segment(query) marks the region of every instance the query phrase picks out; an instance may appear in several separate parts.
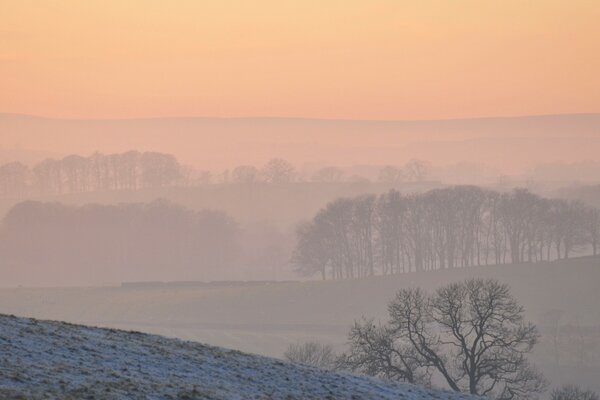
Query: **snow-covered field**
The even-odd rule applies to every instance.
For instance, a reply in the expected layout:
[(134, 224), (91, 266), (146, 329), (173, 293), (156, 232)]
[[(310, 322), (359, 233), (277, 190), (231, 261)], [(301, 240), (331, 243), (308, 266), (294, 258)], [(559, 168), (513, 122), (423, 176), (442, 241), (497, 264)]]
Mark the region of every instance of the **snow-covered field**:
[(466, 399), (471, 397), (453, 393), (433, 391), (410, 385), (390, 383), (365, 377), (334, 373), (308, 367), (286, 363), (278, 360), (200, 344), (135, 332), (89, 327), (58, 322), (44, 321), (0, 315), (0, 398), (15, 399), (49, 398), (72, 399), (323, 399), (400, 399), (408, 400), (427, 399)]

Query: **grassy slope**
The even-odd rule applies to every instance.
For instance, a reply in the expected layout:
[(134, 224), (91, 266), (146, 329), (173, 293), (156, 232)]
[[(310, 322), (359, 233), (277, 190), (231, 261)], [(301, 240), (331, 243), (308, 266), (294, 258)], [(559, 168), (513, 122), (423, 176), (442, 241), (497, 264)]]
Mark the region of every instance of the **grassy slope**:
[(437, 399), (458, 400), (468, 398), (462, 395), (427, 390), (416, 386), (387, 383), (371, 378), (328, 372), (267, 358), (204, 345), (140, 333), (87, 327), (56, 322), (42, 321), (0, 315), (0, 353), (4, 355), (0, 368), (0, 398), (127, 399), (329, 399), (397, 399), (414, 400)]

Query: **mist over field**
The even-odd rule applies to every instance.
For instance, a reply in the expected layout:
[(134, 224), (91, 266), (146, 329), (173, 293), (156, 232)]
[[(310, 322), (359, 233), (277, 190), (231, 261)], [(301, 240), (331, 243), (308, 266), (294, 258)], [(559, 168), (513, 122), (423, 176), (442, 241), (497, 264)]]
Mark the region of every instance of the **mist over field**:
[(397, 399), (412, 400), (600, 400), (600, 381), (600, 3), (586, 0), (520, 1), (331, 1), (315, 2), (260, 0), (255, 2), (102, 0), (45, 2), (3, 0), (0, 11), (0, 399), (345, 400)]
[[(22, 145), (47, 137), (49, 131), (60, 131), (46, 152), (4, 151), (5, 163), (0, 166), (0, 195), (1, 313), (155, 333), (280, 358), (293, 346), (318, 342), (341, 354), (349, 349), (349, 333), (353, 323), (369, 317), (385, 322), (387, 305), (398, 290), (413, 288), (431, 290), (469, 278), (492, 278), (508, 286), (523, 306), (525, 317), (536, 324), (541, 336), (531, 359), (554, 387), (573, 383), (599, 391), (595, 377), (600, 371), (600, 316), (597, 311), (600, 276), (600, 181), (596, 145), (600, 119), (594, 115), (456, 121), (390, 122), (275, 120), (204, 120), (61, 121), (19, 116), (4, 116), (4, 132), (21, 132)], [(550, 130), (564, 157), (532, 150)], [(366, 139), (365, 152), (352, 153), (352, 140)], [(219, 141), (205, 140), (205, 131), (218, 131)], [(515, 154), (508, 168), (504, 156), (508, 150)], [(193, 147), (206, 156), (194, 160)], [(384, 147), (386, 140), (396, 144), (397, 148)], [(504, 128), (516, 133), (503, 136)]]

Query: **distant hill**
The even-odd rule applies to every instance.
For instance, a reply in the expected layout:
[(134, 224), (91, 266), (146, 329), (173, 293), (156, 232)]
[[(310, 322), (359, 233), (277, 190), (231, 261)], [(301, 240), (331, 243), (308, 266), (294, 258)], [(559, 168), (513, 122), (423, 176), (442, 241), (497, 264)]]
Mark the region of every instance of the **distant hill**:
[(0, 135), (4, 149), (16, 146), (59, 154), (126, 151), (132, 149), (161, 151), (174, 154), (184, 163), (207, 169), (229, 168), (241, 164), (261, 164), (275, 156), (286, 158), (296, 164), (333, 164), (343, 166), (375, 164), (401, 164), (412, 158), (425, 159), (439, 165), (461, 162), (485, 163), (506, 173), (519, 172), (532, 165), (559, 161), (570, 162), (597, 159), (600, 152), (600, 114), (582, 114), (442, 120), (403, 121), (334, 120), (291, 118), (157, 118), (101, 120), (64, 120), (12, 114), (0, 114)]
[(0, 398), (21, 399), (55, 398), (68, 399), (275, 399), (297, 400), (304, 399), (399, 399), (412, 400), (441, 399), (454, 400), (474, 398), (454, 393), (427, 390), (416, 386), (385, 382), (365, 377), (328, 372), (313, 368), (225, 349), (135, 332), (96, 328), (0, 315), (0, 348), (3, 358), (0, 368)]

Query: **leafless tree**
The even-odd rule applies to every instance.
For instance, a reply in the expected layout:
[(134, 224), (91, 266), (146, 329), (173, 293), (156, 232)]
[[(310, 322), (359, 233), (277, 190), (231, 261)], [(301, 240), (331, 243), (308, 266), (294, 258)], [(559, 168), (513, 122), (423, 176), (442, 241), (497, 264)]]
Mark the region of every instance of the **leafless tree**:
[(399, 183), (405, 181), (405, 172), (400, 168), (388, 165), (380, 169), (378, 175), (378, 181), (385, 183)]
[(590, 390), (584, 390), (574, 385), (565, 385), (560, 388), (553, 390), (551, 394), (551, 400), (599, 400), (599, 396), (594, 392)]
[(28, 167), (18, 162), (12, 162), (0, 166), (0, 196), (19, 196), (26, 193), (29, 185), (30, 177), (31, 172)]
[(279, 158), (274, 158), (269, 161), (263, 168), (262, 173), (266, 181), (270, 183), (288, 183), (293, 181), (295, 176), (295, 169), (293, 165), (287, 161), (283, 159)]
[[(576, 202), (543, 198), (521, 188), (507, 193), (500, 193), (472, 186), (458, 186), (405, 196), (394, 190), (376, 197), (363, 195), (353, 198), (336, 199), (320, 210), (312, 221), (313, 228), (298, 231), (297, 261), (314, 259), (313, 255), (303, 255), (309, 248), (305, 243), (328, 243), (327, 261), (297, 267), (310, 276), (311, 267), (320, 266), (311, 272), (335, 278), (349, 278), (370, 275), (478, 266), (482, 265), (533, 262), (565, 258), (582, 251), (597, 253), (599, 236), (598, 211)], [(305, 235), (319, 235), (310, 239)]]
[(531, 352), (538, 339), (538, 334), (535, 326), (524, 321), (522, 308), (510, 293), (509, 287), (494, 280), (468, 280), (463, 282), (443, 286), (432, 295), (428, 295), (418, 289), (408, 289), (400, 291), (389, 307), (391, 327), (396, 331), (398, 336), (407, 340), (422, 357), (441, 375), (452, 390), (499, 399), (511, 399), (530, 398), (544, 388), (544, 379), (528, 363), (526, 355)]
[(591, 244), (592, 248), (592, 252), (594, 256), (598, 255), (599, 251), (600, 241), (600, 210), (593, 208), (589, 208), (583, 212), (585, 212), (584, 221), (584, 226), (585, 232), (587, 236), (587, 241)]
[(311, 341), (309, 342), (293, 344), (289, 345), (284, 354), (285, 359), (291, 362), (312, 366), (327, 370), (336, 370), (338, 365), (337, 359), (337, 355), (332, 345)]
[(115, 190), (134, 190), (144, 187), (163, 187), (178, 184), (190, 184), (190, 173), (184, 173), (184, 169), (172, 155), (154, 152), (147, 152), (142, 154), (136, 151), (129, 151), (124, 153), (118, 153), (105, 155), (97, 152), (88, 157), (77, 155), (69, 155), (59, 160), (47, 159), (35, 165), (31, 170), (20, 163), (10, 163), (0, 167), (0, 195), (10, 196), (32, 191), (43, 195), (48, 194), (57, 194)]
[(257, 182), (259, 179), (259, 172), (256, 167), (249, 165), (243, 165), (235, 168), (232, 173), (232, 178), (234, 182), (239, 183), (243, 183), (248, 184)]
[(180, 167), (174, 156), (167, 154), (152, 152), (147, 152), (142, 154), (140, 161), (142, 170), (142, 182), (145, 187), (162, 187), (171, 185), (177, 181), (180, 177)]
[(419, 289), (405, 289), (400, 291), (388, 307), (390, 318), (388, 326), (377, 327), (370, 321), (356, 325), (350, 332), (351, 350), (348, 359), (355, 360), (355, 365), (364, 371), (383, 376), (387, 374), (398, 379), (416, 381), (415, 376), (428, 379), (430, 373), (444, 380), (451, 390), (503, 400), (534, 398), (546, 386), (543, 377), (529, 364), (526, 355), (531, 352), (538, 338), (536, 327), (523, 319), (523, 309), (510, 293), (508, 286), (493, 280), (468, 280), (440, 287), (434, 294), (428, 294)]
[(292, 255), (291, 262), (295, 267), (297, 272), (305, 276), (312, 276), (316, 271), (320, 273), (323, 280), (326, 280), (327, 267), (331, 264), (332, 256), (332, 244), (328, 242), (332, 236), (327, 233), (319, 232), (319, 230), (329, 228), (327, 225), (319, 223), (317, 218), (315, 222), (310, 222), (299, 225), (297, 229), (297, 242), (296, 247)]
[(395, 330), (385, 325), (377, 325), (371, 320), (364, 319), (360, 322), (356, 322), (350, 331), (349, 336), (350, 350), (346, 353), (339, 357), (339, 365), (345, 369), (391, 380), (395, 380), (426, 385), (430, 384), (431, 376), (427, 363), (410, 344), (397, 336)]
[(404, 168), (405, 174), (408, 180), (417, 181), (415, 182), (420, 182), (426, 179), (430, 172), (430, 166), (427, 162), (420, 160), (414, 159), (405, 164)]
[(314, 173), (310, 179), (314, 182), (326, 182), (331, 183), (336, 182), (340, 182), (344, 176), (344, 172), (340, 169), (336, 167), (324, 167)]

